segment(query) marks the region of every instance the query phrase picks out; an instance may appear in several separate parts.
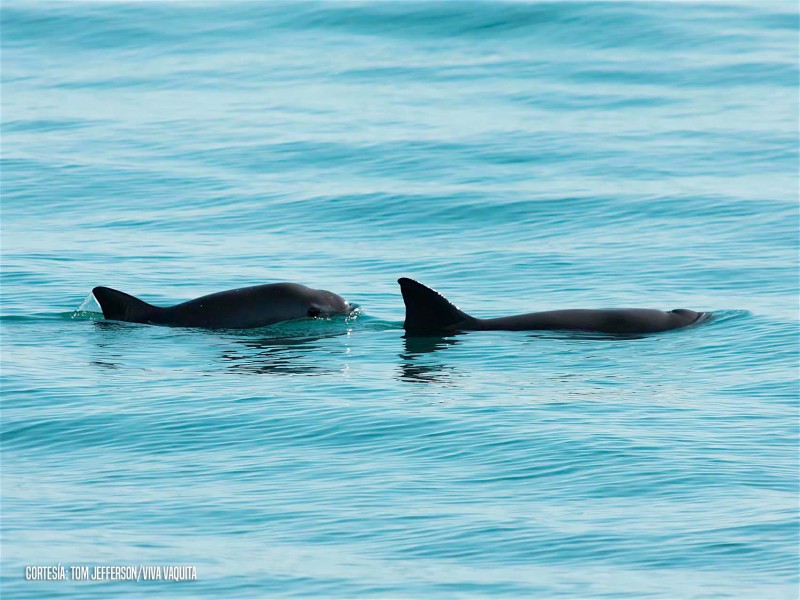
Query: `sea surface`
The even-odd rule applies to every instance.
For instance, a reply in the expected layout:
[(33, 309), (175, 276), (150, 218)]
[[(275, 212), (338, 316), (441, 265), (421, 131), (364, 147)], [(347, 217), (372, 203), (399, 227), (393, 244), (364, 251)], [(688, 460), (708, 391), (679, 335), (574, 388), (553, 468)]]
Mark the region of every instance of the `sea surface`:
[[(621, 3), (379, 2), (110, 3), (5, 1), (2, 5), (2, 210), (0, 591), (4, 600), (27, 598), (695, 598), (796, 599), (800, 590), (798, 359), (798, 5), (794, 2)], [(95, 285), (111, 286), (163, 306), (230, 288), (285, 280), (334, 291), (361, 307), (349, 318), (299, 321), (251, 331), (208, 331), (105, 322), (90, 294)], [(479, 318), (559, 308), (641, 307), (713, 311), (715, 320), (692, 328), (636, 337), (540, 332), (477, 332), (438, 338), (407, 338), (398, 276), (418, 278)], [(195, 581), (75, 581), (71, 566), (193, 566)], [(66, 580), (27, 580), (26, 566), (64, 566)]]

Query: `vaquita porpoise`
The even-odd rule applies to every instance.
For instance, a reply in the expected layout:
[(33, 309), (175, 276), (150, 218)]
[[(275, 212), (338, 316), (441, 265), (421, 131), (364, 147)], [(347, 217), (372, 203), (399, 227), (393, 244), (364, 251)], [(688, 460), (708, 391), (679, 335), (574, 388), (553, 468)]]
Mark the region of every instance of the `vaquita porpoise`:
[(280, 322), (303, 318), (327, 317), (352, 313), (352, 306), (342, 297), (329, 291), (313, 289), (297, 283), (274, 283), (230, 290), (208, 295), (166, 308), (154, 306), (128, 294), (106, 287), (95, 287), (92, 292), (99, 304), (106, 319), (156, 325), (218, 329), (239, 329), (263, 327)]
[(398, 279), (406, 308), (404, 327), (407, 333), (413, 335), (440, 334), (459, 331), (494, 330), (529, 331), (538, 330), (570, 330), (614, 334), (642, 334), (662, 332), (687, 326), (710, 317), (710, 313), (706, 313), (683, 309), (668, 311), (632, 308), (614, 309), (572, 309), (538, 312), (506, 317), (483, 319), (473, 317), (460, 310), (435, 290), (409, 278)]

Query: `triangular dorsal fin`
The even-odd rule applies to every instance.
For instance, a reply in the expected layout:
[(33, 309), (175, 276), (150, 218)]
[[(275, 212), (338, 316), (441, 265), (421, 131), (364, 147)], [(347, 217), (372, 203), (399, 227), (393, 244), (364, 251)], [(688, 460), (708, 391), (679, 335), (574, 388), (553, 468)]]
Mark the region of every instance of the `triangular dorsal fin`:
[(461, 326), (474, 322), (474, 318), (463, 312), (436, 291), (414, 280), (407, 278), (401, 278), (397, 281), (400, 285), (406, 309), (404, 327), (407, 332), (416, 333), (438, 333), (457, 330)]
[(106, 319), (140, 323), (149, 322), (150, 318), (161, 309), (130, 295), (114, 289), (105, 287), (95, 287), (91, 292), (98, 302)]

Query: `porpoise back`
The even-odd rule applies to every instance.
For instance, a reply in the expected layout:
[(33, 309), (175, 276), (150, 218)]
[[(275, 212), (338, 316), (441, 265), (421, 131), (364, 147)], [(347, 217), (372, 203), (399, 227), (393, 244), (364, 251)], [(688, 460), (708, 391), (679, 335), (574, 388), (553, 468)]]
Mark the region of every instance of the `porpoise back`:
[(529, 313), (515, 316), (486, 319), (479, 319), (465, 313), (436, 291), (412, 279), (402, 278), (398, 280), (406, 307), (405, 330), (412, 335), (440, 334), (455, 331), (498, 330), (526, 331), (539, 330), (571, 330), (615, 334), (642, 334), (666, 331), (689, 325), (700, 320), (708, 314), (684, 309), (665, 311), (653, 309), (626, 308), (622, 309), (571, 309)]
[(237, 329), (262, 327), (289, 320), (312, 317), (325, 317), (350, 313), (350, 306), (344, 298), (326, 290), (316, 290), (297, 283), (274, 283), (230, 290), (212, 294), (169, 307), (158, 307), (123, 292), (105, 287), (95, 287), (92, 292), (107, 319), (147, 324), (216, 329), (228, 328)]

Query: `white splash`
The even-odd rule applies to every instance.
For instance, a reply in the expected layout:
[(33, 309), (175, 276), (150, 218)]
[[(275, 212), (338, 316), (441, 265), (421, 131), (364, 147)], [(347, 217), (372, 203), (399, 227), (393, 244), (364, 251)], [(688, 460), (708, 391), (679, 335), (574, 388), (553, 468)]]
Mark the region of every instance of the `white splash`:
[(72, 319), (93, 319), (98, 317), (98, 313), (102, 317), (102, 309), (92, 293), (89, 293), (79, 306), (74, 310), (71, 316)]

